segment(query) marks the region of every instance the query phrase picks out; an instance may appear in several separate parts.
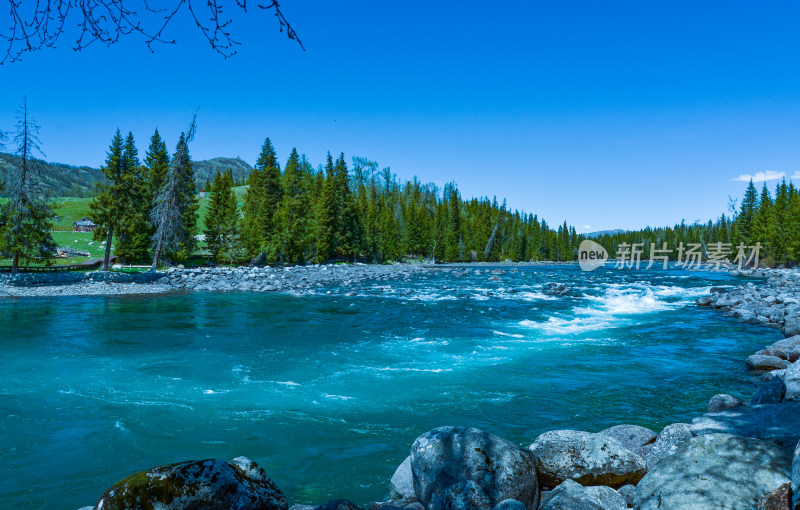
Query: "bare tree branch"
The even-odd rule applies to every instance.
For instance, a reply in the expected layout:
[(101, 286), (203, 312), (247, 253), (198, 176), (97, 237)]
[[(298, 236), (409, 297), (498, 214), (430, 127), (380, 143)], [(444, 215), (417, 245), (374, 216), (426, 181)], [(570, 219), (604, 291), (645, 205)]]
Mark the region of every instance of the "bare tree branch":
[[(19, 61), (25, 54), (49, 47), (53, 49), (71, 26), (77, 29), (73, 50), (79, 51), (95, 43), (110, 46), (120, 41), (122, 37), (133, 35), (141, 36), (150, 51), (154, 51), (154, 43), (175, 44), (176, 40), (167, 38), (165, 33), (169, 25), (185, 11), (209, 43), (213, 51), (227, 58), (236, 54), (236, 49), (241, 43), (234, 39), (231, 29), (233, 19), (226, 14), (226, 6), (247, 14), (247, 0), (171, 0), (159, 3), (168, 6), (156, 8), (147, 0), (7, 0), (8, 14), (8, 25), (0, 34), (0, 40), (5, 40), (6, 48), (0, 64)], [(257, 4), (258, 9), (271, 11), (276, 18), (281, 34), (285, 30), (289, 39), (294, 40), (305, 50), (296, 32), (285, 17), (277, 0)]]

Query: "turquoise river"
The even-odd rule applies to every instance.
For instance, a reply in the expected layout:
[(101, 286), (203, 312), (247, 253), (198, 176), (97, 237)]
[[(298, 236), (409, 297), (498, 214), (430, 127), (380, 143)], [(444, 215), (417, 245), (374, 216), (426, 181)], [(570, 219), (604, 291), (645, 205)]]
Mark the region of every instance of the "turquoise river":
[[(474, 425), (525, 446), (547, 429), (570, 428), (594, 431), (623, 422), (658, 428), (702, 414), (710, 397), (723, 391), (749, 399), (758, 383), (743, 362), (747, 355), (782, 336), (775, 330), (736, 322), (693, 303), (711, 287), (739, 283), (727, 274), (654, 270), (633, 272), (608, 268), (585, 274), (575, 266), (520, 267), (492, 281), (485, 265), (456, 271), (426, 271), (393, 281), (364, 282), (353, 288), (333, 288), (331, 295), (310, 295), (200, 292), (124, 297), (2, 298), (0, 305), (0, 508), (73, 510), (94, 503), (106, 488), (135, 471), (184, 460), (245, 455), (258, 461), (293, 503), (345, 498), (364, 504), (385, 498), (390, 476), (418, 435), (439, 425)], [(548, 283), (566, 283), (568, 295), (552, 297), (544, 292)]]

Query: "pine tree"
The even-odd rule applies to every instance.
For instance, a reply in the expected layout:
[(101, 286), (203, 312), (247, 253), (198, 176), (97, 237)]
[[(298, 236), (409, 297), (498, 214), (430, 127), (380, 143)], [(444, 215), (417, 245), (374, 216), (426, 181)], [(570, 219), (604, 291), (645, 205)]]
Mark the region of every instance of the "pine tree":
[(768, 244), (772, 223), (773, 203), (765, 181), (763, 185), (757, 208), (753, 219), (750, 238), (752, 244), (759, 243), (764, 246), (767, 251), (771, 251), (771, 247)]
[(196, 191), (195, 176), (188, 146), (189, 137), (181, 133), (173, 160), (173, 166), (180, 170), (180, 181), (178, 189), (180, 194), (180, 202), (183, 219), (183, 228), (182, 237), (179, 243), (179, 252), (172, 254), (179, 259), (185, 259), (189, 257), (196, 246), (196, 239), (199, 203)]
[(737, 243), (752, 244), (754, 237), (752, 227), (758, 203), (758, 194), (752, 180), (750, 180), (740, 207), (740, 212), (736, 219), (735, 226), (736, 235), (735, 238)]
[(315, 213), (316, 225), (316, 246), (317, 262), (322, 263), (327, 262), (333, 254), (335, 249), (335, 232), (338, 214), (336, 196), (336, 182), (333, 160), (330, 153), (328, 153), (325, 169), (325, 179), (321, 195), (319, 199)]
[(278, 256), (282, 262), (292, 264), (305, 263), (309, 250), (309, 213), (307, 192), (308, 186), (308, 177), (302, 168), (297, 150), (293, 149), (288, 160), (284, 171), (282, 196), (277, 213), (277, 238)]
[(236, 198), (233, 192), (233, 178), (231, 173), (222, 174), (218, 171), (215, 177), (208, 210), (206, 217), (206, 228), (204, 232), (207, 245), (215, 260), (219, 260), (222, 256), (232, 263), (236, 253), (236, 245), (238, 241), (238, 215)]
[(12, 257), (12, 273), (18, 273), (21, 262), (39, 259), (49, 265), (55, 255), (56, 245), (52, 235), (52, 221), (55, 215), (48, 203), (46, 195), (41, 186), (43, 171), (41, 165), (34, 158), (36, 153), (42, 154), (38, 137), (39, 127), (30, 115), (25, 97), (17, 113), (17, 130), (14, 140), (17, 146), (16, 154), (20, 160), (18, 165), (14, 170), (9, 185), (11, 198), (0, 207), (0, 253)]
[(335, 187), (339, 211), (336, 227), (336, 239), (335, 243), (338, 252), (337, 256), (347, 259), (357, 257), (361, 234), (361, 229), (354, 196), (349, 184), (348, 170), (344, 155), (342, 152), (334, 165)]
[(129, 261), (146, 259), (149, 253), (150, 239), (153, 232), (149, 220), (149, 213), (151, 204), (149, 172), (142, 166), (138, 158), (138, 151), (135, 145), (133, 134), (129, 132), (124, 144), (121, 162), (124, 196), (118, 240), (117, 253)]
[(774, 259), (777, 264), (785, 264), (788, 260), (787, 242), (788, 234), (788, 226), (790, 222), (790, 205), (789, 188), (784, 180), (776, 186), (775, 198), (770, 235), (770, 243)]
[(123, 175), (123, 143), (119, 128), (117, 129), (110, 145), (105, 164), (101, 169), (106, 179), (105, 182), (98, 183), (95, 195), (90, 203), (91, 217), (97, 227), (94, 231), (93, 236), (95, 240), (100, 241), (105, 239), (106, 244), (102, 268), (103, 272), (108, 270), (115, 230), (119, 229), (122, 218), (125, 196), (125, 181)]
[(276, 153), (270, 139), (266, 138), (255, 166), (248, 178), (249, 189), (246, 194), (243, 208), (242, 235), (245, 248), (250, 255), (256, 255), (264, 251), (273, 244), (273, 239), (275, 232), (275, 216), (281, 197), (281, 180), (280, 168)]

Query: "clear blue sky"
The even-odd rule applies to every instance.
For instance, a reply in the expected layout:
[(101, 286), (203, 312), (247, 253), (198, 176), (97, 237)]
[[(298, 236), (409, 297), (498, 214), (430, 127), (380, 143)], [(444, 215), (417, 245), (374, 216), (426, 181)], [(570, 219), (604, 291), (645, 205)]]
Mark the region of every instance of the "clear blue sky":
[(256, 10), (230, 27), (243, 43), (237, 55), (227, 60), (212, 52), (188, 19), (179, 20), (169, 29), (176, 46), (157, 46), (154, 55), (136, 37), (110, 48), (97, 46), (76, 54), (66, 38), (58, 49), (29, 54), (23, 62), (0, 67), (0, 128), (11, 128), (16, 107), (24, 94), (40, 124), (46, 160), (100, 166), (114, 129), (133, 130), (142, 153), (156, 125), (172, 148), (195, 108), (199, 108), (198, 136), (191, 148), (194, 159), (236, 155), (253, 164), (265, 136), (271, 136), (283, 161), (294, 145), (316, 165), (328, 152), (367, 157), (391, 168), (402, 179), (419, 178), (441, 184), (454, 179), (465, 197), (483, 195), (505, 197), (510, 207), (538, 213), (552, 223), (567, 221), (582, 231), (704, 221), (726, 211), (729, 194), (739, 198), (747, 183), (733, 179), (744, 174), (797, 174), (800, 167), (800, 4), (793, 2), (573, 2), (567, 1), (419, 2), (283, 0), (284, 12), (302, 37), (306, 52), (277, 32), (273, 18)]

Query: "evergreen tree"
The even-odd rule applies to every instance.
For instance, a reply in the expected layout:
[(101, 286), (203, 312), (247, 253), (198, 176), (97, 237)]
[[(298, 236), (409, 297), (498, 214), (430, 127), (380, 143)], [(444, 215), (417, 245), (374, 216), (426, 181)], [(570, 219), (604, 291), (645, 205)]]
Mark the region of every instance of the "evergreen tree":
[(154, 254), (151, 271), (156, 271), (162, 252), (172, 252), (185, 251), (187, 246), (187, 237), (194, 241), (194, 231), (196, 227), (198, 203), (194, 191), (193, 173), (188, 148), (188, 144), (194, 137), (196, 129), (196, 114), (192, 120), (187, 134), (181, 133), (175, 156), (164, 178), (164, 183), (156, 195), (151, 213), (151, 223), (155, 231), (152, 237)]
[(101, 169), (106, 179), (105, 182), (98, 183), (95, 195), (90, 203), (91, 217), (97, 227), (94, 231), (93, 236), (95, 240), (100, 241), (105, 239), (106, 243), (102, 268), (103, 272), (108, 270), (115, 230), (119, 229), (122, 218), (125, 199), (125, 181), (123, 171), (123, 143), (119, 128), (117, 129), (110, 145), (105, 164)]
[(243, 211), (242, 232), (243, 241), (246, 251), (251, 255), (256, 255), (264, 251), (273, 244), (275, 232), (275, 217), (281, 197), (281, 177), (280, 168), (276, 153), (270, 139), (266, 138), (255, 166), (248, 178), (249, 188), (245, 196)]
[(9, 184), (11, 198), (0, 206), (0, 253), (12, 257), (12, 273), (18, 273), (21, 261), (25, 263), (36, 258), (49, 265), (56, 253), (56, 245), (52, 235), (52, 221), (55, 215), (48, 203), (46, 195), (41, 186), (41, 181), (43, 177), (41, 164), (33, 158), (36, 153), (42, 154), (38, 137), (39, 127), (31, 117), (28, 108), (25, 97), (17, 113), (17, 130), (14, 139), (17, 145), (16, 154), (20, 160), (13, 172)]
[(336, 196), (336, 185), (337, 181), (335, 177), (333, 161), (330, 153), (328, 153), (325, 169), (325, 179), (322, 190), (315, 213), (316, 223), (316, 246), (317, 262), (323, 263), (328, 261), (332, 256), (335, 250), (335, 232), (338, 214)]
[(238, 215), (236, 198), (233, 192), (233, 178), (230, 171), (223, 175), (218, 171), (215, 177), (206, 218), (206, 228), (204, 232), (207, 245), (215, 260), (219, 260), (222, 256), (232, 263), (236, 253), (236, 246), (238, 242)]
[(122, 167), (121, 171), (123, 182), (124, 195), (118, 240), (117, 253), (129, 261), (142, 260), (148, 257), (152, 232), (149, 220), (149, 213), (152, 202), (150, 194), (150, 185), (149, 174), (141, 164), (138, 158), (138, 151), (135, 145), (133, 134), (129, 132), (124, 144), (121, 162)]
[(752, 244), (758, 242), (769, 250), (772, 248), (768, 246), (769, 243), (770, 233), (772, 229), (773, 211), (773, 203), (765, 181), (763, 185), (756, 212), (753, 218), (750, 237)]
[(180, 206), (182, 213), (183, 228), (178, 251), (172, 254), (177, 259), (185, 259), (189, 257), (196, 246), (197, 227), (199, 203), (196, 191), (195, 176), (188, 146), (190, 137), (181, 133), (173, 160), (173, 166), (180, 171), (178, 191), (180, 195)]
[(751, 179), (746, 190), (744, 198), (741, 205), (739, 214), (736, 219), (736, 243), (742, 242), (746, 244), (752, 244), (754, 237), (752, 228), (758, 204), (758, 193)]
[(170, 166), (170, 160), (166, 145), (162, 139), (157, 129), (156, 129), (150, 140), (150, 144), (146, 153), (144, 163), (150, 191), (149, 195), (151, 204), (154, 198), (162, 188), (165, 182), (165, 178)]
[(297, 150), (293, 149), (287, 162), (284, 172), (282, 198), (279, 204), (277, 214), (277, 237), (278, 257), (282, 262), (293, 264), (304, 263), (309, 255), (310, 241), (308, 196), (308, 176), (303, 170)]

